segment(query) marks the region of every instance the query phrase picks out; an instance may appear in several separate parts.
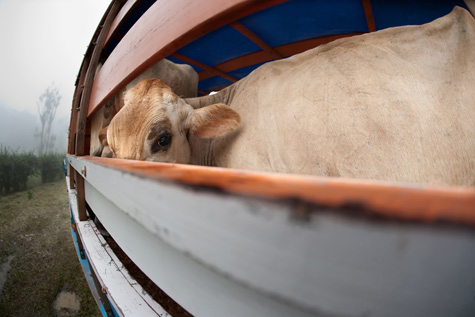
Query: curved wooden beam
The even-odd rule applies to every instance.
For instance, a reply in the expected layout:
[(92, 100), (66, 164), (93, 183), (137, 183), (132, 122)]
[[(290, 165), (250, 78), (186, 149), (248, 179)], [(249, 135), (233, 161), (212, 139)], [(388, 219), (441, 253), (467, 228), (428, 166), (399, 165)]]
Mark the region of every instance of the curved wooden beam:
[(203, 2), (199, 1), (177, 0), (173, 1), (163, 0), (157, 0), (123, 38), (114, 51), (106, 61), (94, 80), (88, 113), (92, 114), (96, 109), (138, 75), (160, 60), (173, 53), (178, 49), (210, 31), (250, 14), (284, 1), (280, 0), (233, 0), (225, 1), (215, 0)]
[(284, 57), (281, 55), (275, 50), (255, 34), (239, 22), (235, 22), (230, 24), (231, 28), (232, 27), (252, 41), (257, 45), (262, 48), (262, 50), (268, 54), (274, 59), (280, 59)]
[(374, 17), (370, 0), (362, 0), (362, 4), (364, 9), (365, 14), (369, 32), (375, 32), (376, 30), (375, 24)]

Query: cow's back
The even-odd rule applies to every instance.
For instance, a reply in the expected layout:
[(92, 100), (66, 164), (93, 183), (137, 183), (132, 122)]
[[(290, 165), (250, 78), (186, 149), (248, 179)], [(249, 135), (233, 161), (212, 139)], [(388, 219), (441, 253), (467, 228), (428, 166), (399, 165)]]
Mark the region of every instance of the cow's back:
[(149, 68), (128, 84), (125, 90), (133, 88), (142, 80), (147, 79), (159, 78), (173, 90), (177, 96), (189, 98), (197, 96), (197, 92), (199, 77), (195, 70), (189, 64), (177, 64), (165, 59), (163, 59)]
[(216, 142), (216, 163), (220, 166), (284, 172), (436, 184), (475, 185), (475, 22), (469, 13), (457, 7), (451, 14), (426, 25), (395, 28), (361, 36), (339, 40), (284, 60), (266, 64), (235, 85), (233, 99), (230, 105), (241, 114), (243, 126), (239, 136), (227, 144), (225, 139)]

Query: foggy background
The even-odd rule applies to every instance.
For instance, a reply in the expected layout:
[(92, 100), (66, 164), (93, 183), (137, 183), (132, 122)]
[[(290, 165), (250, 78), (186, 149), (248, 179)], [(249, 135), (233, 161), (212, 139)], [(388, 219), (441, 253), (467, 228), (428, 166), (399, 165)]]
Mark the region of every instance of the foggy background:
[(38, 155), (39, 136), (42, 126), (39, 115), (38, 106), (44, 111), (46, 101), (39, 98), (48, 90), (55, 91), (59, 100), (52, 120), (50, 133), (52, 137), (51, 151), (66, 154), (69, 123), (75, 81), (84, 55), (95, 30), (110, 3), (110, 0), (0, 0), (0, 145), (19, 152), (32, 151)]

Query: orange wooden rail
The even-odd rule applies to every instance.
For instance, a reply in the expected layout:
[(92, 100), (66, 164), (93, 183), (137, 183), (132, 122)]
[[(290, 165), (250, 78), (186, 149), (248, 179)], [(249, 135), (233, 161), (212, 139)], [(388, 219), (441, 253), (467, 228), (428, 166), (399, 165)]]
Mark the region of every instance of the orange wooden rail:
[(106, 61), (94, 80), (88, 114), (92, 114), (101, 105), (135, 77), (152, 65), (173, 53), (178, 49), (212, 30), (254, 12), (283, 1), (279, 0), (258, 1), (260, 0), (200, 1), (174, 0), (176, 1), (158, 0), (129, 31)]
[(231, 169), (185, 165), (90, 157), (85, 157), (86, 160), (150, 178), (176, 181), (180, 183), (217, 189), (230, 193), (241, 195), (264, 197), (272, 199), (295, 200), (296, 204), (296, 210), (306, 209), (306, 203), (319, 207), (340, 208), (338, 207), (355, 208), (355, 216), (381, 217), (393, 220), (432, 222), (447, 222), (475, 226), (475, 188), (467, 187), (442, 187), (420, 186), (363, 180), (270, 173), (263, 173)]
[(115, 34), (117, 34), (118, 30), (123, 23), (127, 16), (129, 16), (133, 11), (140, 3), (140, 0), (128, 0), (123, 6), (118, 13), (114, 19), (106, 37), (105, 44), (106, 46), (112, 38), (114, 38)]

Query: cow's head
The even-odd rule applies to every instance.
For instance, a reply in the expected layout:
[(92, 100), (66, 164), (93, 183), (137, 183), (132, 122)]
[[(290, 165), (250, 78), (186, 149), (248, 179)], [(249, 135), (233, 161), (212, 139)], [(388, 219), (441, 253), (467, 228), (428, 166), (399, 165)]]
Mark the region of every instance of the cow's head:
[(224, 104), (215, 104), (198, 109), (194, 109), (183, 100), (175, 95), (170, 88), (158, 79), (145, 79), (124, 94), (124, 106), (112, 120), (107, 130), (107, 141), (115, 157), (128, 159), (147, 160), (176, 163), (191, 163), (191, 153), (189, 139), (191, 133), (200, 138), (213, 138), (222, 137), (237, 129), (240, 123), (240, 115)]

